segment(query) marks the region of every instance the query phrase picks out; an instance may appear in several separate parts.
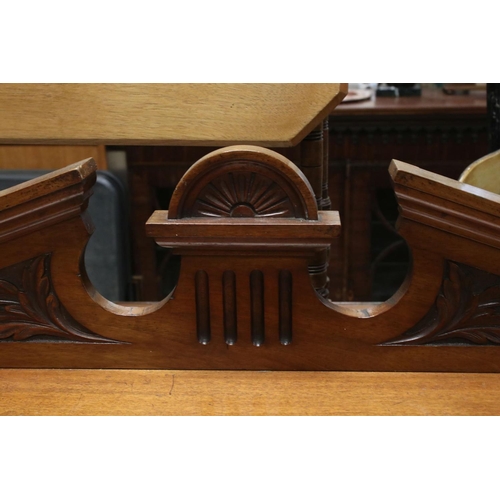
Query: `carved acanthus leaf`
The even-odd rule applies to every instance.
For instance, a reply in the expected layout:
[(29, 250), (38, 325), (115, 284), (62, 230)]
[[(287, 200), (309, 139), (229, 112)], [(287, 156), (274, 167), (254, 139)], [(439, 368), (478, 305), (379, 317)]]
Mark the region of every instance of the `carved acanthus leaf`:
[(117, 343), (117, 341), (107, 339), (90, 331), (77, 323), (68, 313), (55, 294), (50, 279), (50, 254), (45, 254), (32, 259), (0, 270), (0, 341), (10, 341), (41, 340), (100, 343)]
[(461, 345), (465, 344), (496, 345), (500, 344), (500, 276), (494, 275), (466, 265), (449, 262), (447, 268), (440, 292), (432, 308), (418, 324), (400, 336), (381, 345)]

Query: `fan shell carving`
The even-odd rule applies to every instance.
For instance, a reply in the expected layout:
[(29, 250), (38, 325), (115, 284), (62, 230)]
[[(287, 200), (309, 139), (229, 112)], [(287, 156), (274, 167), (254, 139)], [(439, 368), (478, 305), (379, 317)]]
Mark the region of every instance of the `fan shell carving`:
[(295, 218), (317, 220), (318, 216), (316, 201), (311, 187), (301, 171), (284, 157), (270, 150), (256, 147), (232, 147), (224, 148), (206, 156), (194, 165), (184, 176), (179, 183), (173, 195), (169, 209), (169, 218), (174, 219), (199, 217), (270, 218)]
[(262, 176), (258, 176), (255, 172), (234, 173), (230, 172), (226, 175), (216, 178), (201, 191), (192, 210), (192, 216), (233, 217), (295, 217), (294, 208), (286, 192), (273, 181)]

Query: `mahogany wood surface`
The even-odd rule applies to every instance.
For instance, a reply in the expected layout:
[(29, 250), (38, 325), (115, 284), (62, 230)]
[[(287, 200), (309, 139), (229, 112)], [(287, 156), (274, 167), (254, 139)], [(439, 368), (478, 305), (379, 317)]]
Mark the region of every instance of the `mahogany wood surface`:
[(114, 145), (118, 144), (209, 145), (220, 146), (240, 143), (279, 147), (293, 146), (299, 142), (323, 119), (331, 112), (347, 93), (347, 84), (0, 84), (0, 144), (97, 144)]
[[(0, 408), (2, 414), (326, 414), (498, 414), (499, 376), (482, 372), (500, 372), (498, 360), (499, 324), (496, 313), (500, 286), (497, 198), (483, 191), (466, 191), (459, 184), (395, 162), (392, 173), (402, 212), (399, 229), (413, 249), (413, 268), (402, 288), (389, 302), (350, 304), (330, 302), (315, 294), (308, 268), (310, 253), (305, 240), (285, 243), (281, 249), (265, 235), (261, 235), (262, 247), (208, 252), (182, 244), (182, 274), (175, 292), (160, 303), (113, 304), (100, 296), (88, 281), (81, 257), (92, 227), (85, 210), (95, 174), (95, 166), (91, 160), (1, 195), (0, 290), (1, 311), (0, 352)], [(199, 368), (205, 370), (84, 370), (56, 368)], [(385, 373), (393, 370), (468, 373)], [(301, 219), (308, 232), (316, 220)], [(331, 220), (329, 225), (334, 237), (338, 221)], [(303, 197), (314, 196), (314, 192), (302, 189)], [(39, 141), (61, 140), (52, 136)], [(7, 369), (43, 367), (52, 369)], [(91, 127), (104, 130), (97, 122)]]
[(338, 235), (339, 221), (335, 212), (316, 211), (315, 194), (300, 170), (279, 154), (254, 146), (225, 148), (203, 158), (186, 173), (173, 197), (172, 213), (155, 212), (147, 229), (160, 244), (166, 244), (182, 257), (177, 288), (161, 302), (114, 304), (101, 297), (87, 279), (81, 256), (92, 227), (85, 210), (95, 176), (95, 163), (90, 159), (8, 190), (0, 196), (0, 366), (7, 368), (88, 368), (401, 371), (499, 372), (498, 349), (500, 342), (500, 269), (499, 258), (500, 196), (396, 161), (391, 165), (391, 173), (401, 212), (399, 231), (411, 247), (413, 268), (399, 291), (385, 303), (344, 303), (328, 301), (315, 292), (309, 264)]
[(492, 374), (319, 372), (203, 371), (103, 370), (22, 370), (2, 369), (0, 373), (0, 415), (297, 415), (500, 415), (500, 375)]

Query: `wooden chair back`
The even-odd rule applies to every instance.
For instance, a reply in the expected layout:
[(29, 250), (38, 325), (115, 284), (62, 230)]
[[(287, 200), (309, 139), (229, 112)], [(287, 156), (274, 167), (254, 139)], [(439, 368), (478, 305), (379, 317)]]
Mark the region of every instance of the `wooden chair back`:
[(466, 183), (495, 193), (500, 194), (500, 150), (491, 153), (477, 160), (467, 167), (459, 178), (460, 182)]

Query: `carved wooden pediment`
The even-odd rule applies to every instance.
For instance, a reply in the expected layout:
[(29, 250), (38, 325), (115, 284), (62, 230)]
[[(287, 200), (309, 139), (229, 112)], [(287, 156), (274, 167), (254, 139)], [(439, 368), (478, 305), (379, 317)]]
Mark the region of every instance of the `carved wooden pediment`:
[(318, 210), (313, 189), (297, 167), (278, 154), (257, 146), (238, 146), (215, 151), (195, 164), (178, 184), (169, 212), (154, 212), (147, 224), (147, 234), (182, 257), (180, 275), (175, 291), (161, 302), (115, 304), (101, 297), (86, 277), (82, 255), (92, 227), (85, 209), (95, 178), (95, 164), (91, 159), (0, 193), (0, 367), (24, 367), (306, 370), (499, 371), (500, 290), (500, 197), (396, 161), (390, 170), (400, 208), (399, 231), (411, 248), (412, 270), (398, 292), (385, 303), (334, 303), (315, 292), (311, 261), (328, 247), (341, 230), (337, 212)]

